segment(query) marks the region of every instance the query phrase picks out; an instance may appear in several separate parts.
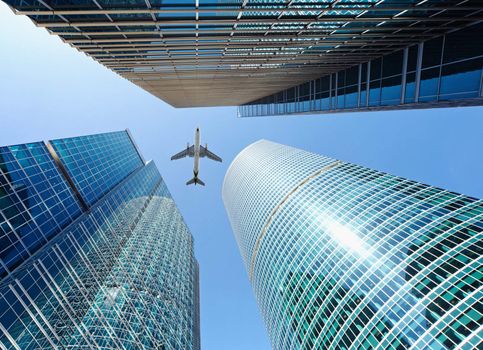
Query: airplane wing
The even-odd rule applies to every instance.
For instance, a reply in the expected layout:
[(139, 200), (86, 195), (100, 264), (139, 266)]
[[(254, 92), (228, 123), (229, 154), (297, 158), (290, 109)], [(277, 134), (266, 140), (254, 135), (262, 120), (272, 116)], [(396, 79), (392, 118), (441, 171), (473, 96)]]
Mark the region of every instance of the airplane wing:
[(210, 151), (206, 148), (200, 145), (200, 157), (205, 157), (205, 156), (210, 159), (215, 161), (222, 162), (222, 159)]
[(171, 157), (171, 160), (175, 160), (183, 158), (187, 156), (192, 157), (194, 156), (194, 146), (189, 146), (191, 147), (187, 147), (187, 148)]

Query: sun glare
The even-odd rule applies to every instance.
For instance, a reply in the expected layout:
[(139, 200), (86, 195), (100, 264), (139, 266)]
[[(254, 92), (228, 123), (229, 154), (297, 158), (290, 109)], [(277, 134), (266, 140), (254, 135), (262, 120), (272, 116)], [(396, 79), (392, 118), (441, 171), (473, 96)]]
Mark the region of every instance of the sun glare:
[(372, 250), (370, 246), (355, 232), (347, 226), (340, 223), (332, 218), (325, 215), (320, 215), (319, 218), (320, 226), (323, 230), (327, 232), (332, 239), (337, 242), (337, 244), (361, 257), (366, 258), (372, 254)]

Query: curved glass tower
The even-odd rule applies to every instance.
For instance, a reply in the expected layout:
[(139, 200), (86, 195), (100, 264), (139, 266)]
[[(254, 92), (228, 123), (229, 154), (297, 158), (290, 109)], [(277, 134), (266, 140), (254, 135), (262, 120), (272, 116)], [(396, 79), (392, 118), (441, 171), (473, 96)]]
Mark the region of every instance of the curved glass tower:
[(250, 145), (237, 156), (227, 172), (223, 188), (223, 200), (274, 349), (476, 349), (483, 341), (483, 293), (482, 289), (483, 271), (483, 201), (290, 147), (262, 140)]
[(0, 147), (0, 349), (122, 349), (199, 350), (198, 266), (193, 251), (193, 240), (154, 162), (145, 163), (129, 133), (125, 131), (5, 147)]

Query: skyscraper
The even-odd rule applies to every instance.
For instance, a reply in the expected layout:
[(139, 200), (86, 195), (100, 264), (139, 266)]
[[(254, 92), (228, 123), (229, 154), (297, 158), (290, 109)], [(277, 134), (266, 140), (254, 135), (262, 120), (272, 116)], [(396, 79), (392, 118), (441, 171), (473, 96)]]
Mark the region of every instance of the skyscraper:
[(72, 348), (95, 349), (199, 349), (198, 265), (193, 252), (193, 239), (154, 163), (144, 161), (129, 133), (124, 131), (103, 134), (31, 143), (0, 148), (0, 347), (8, 349), (57, 349)]
[(238, 105), (240, 116), (256, 116), (297, 113), (474, 105), (482, 105), (481, 80), (483, 45), (481, 34), (483, 6), (480, 1), (442, 0), (358, 0), (198, 1), (151, 0), (141, 1), (39, 1), (3, 0), (18, 14), (28, 15), (37, 25), (60, 37), (63, 41), (175, 107)]
[(388, 174), (263, 140), (250, 145), (237, 156), (228, 170), (223, 187), (223, 200), (274, 349), (475, 349), (482, 344), (483, 302), (482, 270), (483, 236), (483, 201)]

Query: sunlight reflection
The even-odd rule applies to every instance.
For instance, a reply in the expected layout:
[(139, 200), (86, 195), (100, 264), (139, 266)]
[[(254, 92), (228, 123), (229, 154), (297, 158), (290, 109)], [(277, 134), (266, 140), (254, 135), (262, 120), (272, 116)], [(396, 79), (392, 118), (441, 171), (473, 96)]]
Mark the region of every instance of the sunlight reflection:
[(329, 216), (323, 214), (318, 216), (319, 227), (326, 231), (333, 240), (336, 241), (339, 245), (363, 258), (369, 258), (372, 254), (372, 249), (368, 243), (363, 240), (360, 236), (349, 227), (340, 223)]

